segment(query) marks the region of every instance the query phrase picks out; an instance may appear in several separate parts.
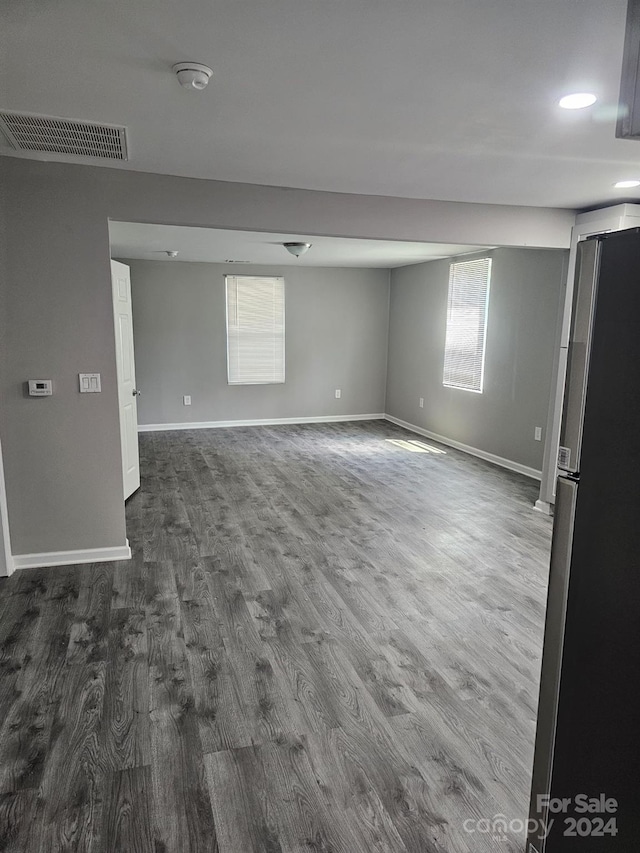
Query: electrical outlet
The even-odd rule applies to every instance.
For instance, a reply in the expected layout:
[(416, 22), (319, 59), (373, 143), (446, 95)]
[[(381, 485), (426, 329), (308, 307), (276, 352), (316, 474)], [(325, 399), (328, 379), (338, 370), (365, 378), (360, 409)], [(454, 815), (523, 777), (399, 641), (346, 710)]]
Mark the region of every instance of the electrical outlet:
[(186, 406), (190, 406), (191, 404), (191, 396), (189, 395), (184, 395), (183, 398), (183, 405)]
[(534, 435), (534, 439), (537, 441), (541, 441), (542, 439), (542, 427), (535, 427)]
[(419, 400), (419, 406), (420, 408), (424, 408), (424, 398), (420, 397)]
[(340, 399), (341, 397), (341, 389), (336, 389), (335, 392), (335, 397), (336, 399)]

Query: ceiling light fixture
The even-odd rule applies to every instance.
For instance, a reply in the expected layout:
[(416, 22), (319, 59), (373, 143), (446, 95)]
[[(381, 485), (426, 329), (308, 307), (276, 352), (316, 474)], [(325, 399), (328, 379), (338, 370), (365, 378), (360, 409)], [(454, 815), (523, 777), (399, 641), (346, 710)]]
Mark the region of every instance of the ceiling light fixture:
[(167, 256), (172, 259), (176, 258), (179, 254), (177, 250), (167, 250), (166, 253)]
[(594, 104), (597, 100), (596, 94), (588, 93), (575, 93), (564, 96), (559, 100), (558, 104), (561, 108), (570, 110), (586, 108)]
[(623, 180), (616, 182), (613, 186), (617, 189), (621, 189), (632, 188), (640, 186), (640, 180)]
[(173, 70), (176, 75), (181, 86), (186, 89), (199, 91), (205, 89), (213, 73), (212, 69), (203, 64), (195, 62), (181, 62), (173, 65)]
[(311, 248), (312, 244), (308, 243), (298, 242), (286, 242), (282, 244), (287, 250), (291, 254), (298, 257), (305, 253)]

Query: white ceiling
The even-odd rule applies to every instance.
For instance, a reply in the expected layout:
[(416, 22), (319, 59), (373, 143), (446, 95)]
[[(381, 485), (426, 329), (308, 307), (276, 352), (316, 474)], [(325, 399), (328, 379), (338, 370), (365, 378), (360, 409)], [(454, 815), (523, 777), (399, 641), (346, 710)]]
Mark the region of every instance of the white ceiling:
[[(244, 261), (254, 264), (282, 266), (393, 268), (436, 259), (480, 251), (483, 247), (462, 245), (368, 240), (226, 230), (120, 222), (109, 222), (112, 257), (127, 259), (143, 259), (175, 263), (182, 261), (221, 263), (229, 260)], [(312, 248), (300, 258), (294, 258), (281, 244), (290, 241), (312, 243)], [(179, 254), (177, 259), (169, 259), (165, 252), (169, 250), (177, 250)]]
[[(635, 198), (612, 188), (614, 181), (640, 176), (640, 144), (615, 139), (614, 130), (627, 0), (283, 0), (111, 0), (99, 3), (82, 0), (8, 0), (2, 7), (2, 77), (0, 108), (126, 125), (132, 157), (122, 168), (223, 180), (368, 194), (574, 208)], [(211, 64), (215, 72), (207, 90), (198, 93), (182, 90), (170, 70), (174, 62), (189, 59)], [(595, 108), (572, 113), (559, 110), (555, 102), (564, 92), (594, 90), (601, 98)]]

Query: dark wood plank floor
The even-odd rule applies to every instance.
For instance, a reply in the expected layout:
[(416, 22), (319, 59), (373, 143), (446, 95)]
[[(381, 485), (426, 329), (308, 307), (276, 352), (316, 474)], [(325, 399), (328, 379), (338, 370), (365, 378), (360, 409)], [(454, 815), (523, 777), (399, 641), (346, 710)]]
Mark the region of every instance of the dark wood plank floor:
[(474, 830), (477, 820), (501, 813), (509, 820), (526, 818), (533, 743), (551, 521), (532, 510), (537, 484), (381, 422), (355, 424), (285, 426), (141, 435), (142, 487), (127, 506), (132, 561), (21, 571), (0, 584), (0, 850), (27, 853), (130, 851), (134, 853), (472, 853), (522, 851), (523, 835), (515, 832), (499, 838)]

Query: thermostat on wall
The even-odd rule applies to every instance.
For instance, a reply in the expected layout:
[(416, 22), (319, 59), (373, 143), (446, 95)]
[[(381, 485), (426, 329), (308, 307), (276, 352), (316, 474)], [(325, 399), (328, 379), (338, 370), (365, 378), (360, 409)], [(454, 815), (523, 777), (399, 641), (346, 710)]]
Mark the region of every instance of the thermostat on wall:
[(52, 395), (52, 380), (48, 379), (49, 380), (28, 380), (29, 394), (31, 396), (48, 396)]

